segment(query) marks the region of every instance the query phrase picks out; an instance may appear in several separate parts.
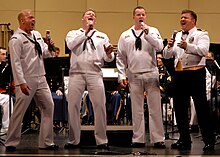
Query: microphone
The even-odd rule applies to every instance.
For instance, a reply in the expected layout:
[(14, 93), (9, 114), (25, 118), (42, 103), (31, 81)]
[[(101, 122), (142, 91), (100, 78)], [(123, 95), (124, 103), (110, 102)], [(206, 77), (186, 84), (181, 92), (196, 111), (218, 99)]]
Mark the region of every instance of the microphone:
[(93, 19), (89, 19), (89, 29), (92, 30), (93, 28)]
[[(144, 28), (145, 23), (143, 22), (143, 20), (138, 21), (141, 23), (141, 25), (143, 27), (142, 29), (143, 29), (143, 31), (145, 34), (148, 34), (149, 31), (149, 29), (146, 29)], [(143, 28), (144, 28), (144, 29)]]
[(143, 21), (143, 20), (138, 21), (140, 22), (143, 27), (145, 24)]
[(168, 41), (166, 37), (163, 41), (164, 48), (165, 47), (166, 47), (168, 43)]
[(53, 45), (51, 45), (50, 40), (51, 42), (50, 31), (51, 30), (46, 30), (46, 39), (48, 44), (48, 48), (50, 52), (51, 51), (55, 52), (55, 46)]
[(174, 31), (174, 32), (172, 36), (173, 40), (173, 44), (175, 42), (176, 34), (179, 32), (175, 30)]

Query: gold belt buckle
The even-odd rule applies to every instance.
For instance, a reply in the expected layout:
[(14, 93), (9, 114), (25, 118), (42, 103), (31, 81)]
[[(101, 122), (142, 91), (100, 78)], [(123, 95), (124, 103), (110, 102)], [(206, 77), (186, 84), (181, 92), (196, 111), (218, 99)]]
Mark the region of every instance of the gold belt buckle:
[(177, 65), (175, 69), (175, 71), (183, 71), (182, 62), (182, 60), (180, 59), (178, 59)]

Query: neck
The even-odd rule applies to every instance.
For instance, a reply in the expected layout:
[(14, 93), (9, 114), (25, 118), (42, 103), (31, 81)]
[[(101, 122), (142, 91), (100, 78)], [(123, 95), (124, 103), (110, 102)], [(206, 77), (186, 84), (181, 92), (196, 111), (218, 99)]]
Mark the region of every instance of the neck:
[(134, 25), (134, 29), (137, 30), (141, 30), (141, 26), (139, 25)]
[(31, 30), (28, 30), (22, 27), (19, 28), (28, 34), (31, 35)]

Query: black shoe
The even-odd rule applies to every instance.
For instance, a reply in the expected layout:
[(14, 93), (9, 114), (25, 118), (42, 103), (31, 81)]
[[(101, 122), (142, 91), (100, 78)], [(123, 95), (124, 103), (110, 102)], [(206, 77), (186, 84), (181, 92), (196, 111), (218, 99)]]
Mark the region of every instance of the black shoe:
[(10, 151), (11, 152), (16, 151), (16, 147), (14, 146), (6, 146), (6, 151)]
[(205, 144), (204, 148), (203, 146), (203, 151), (214, 151), (214, 145), (212, 144)]
[(109, 145), (106, 143), (104, 144), (97, 145), (98, 150), (99, 149), (102, 149), (109, 150)]
[(191, 142), (189, 143), (184, 143), (180, 141), (178, 141), (172, 144), (171, 145), (172, 150), (173, 149), (184, 150), (190, 150), (191, 148)]
[(141, 148), (145, 147), (145, 143), (144, 143), (135, 142), (131, 144), (131, 147), (136, 148)]
[(58, 150), (59, 148), (59, 146), (55, 144), (48, 146), (44, 148), (40, 148), (38, 149), (45, 150)]
[(158, 142), (154, 143), (154, 148), (162, 148), (162, 149), (166, 148), (165, 143), (163, 142)]
[(66, 143), (64, 146), (65, 149), (75, 149), (80, 147), (80, 144), (75, 145), (70, 143)]
[(197, 125), (191, 125), (189, 129), (190, 132), (193, 133), (199, 133), (199, 126)]

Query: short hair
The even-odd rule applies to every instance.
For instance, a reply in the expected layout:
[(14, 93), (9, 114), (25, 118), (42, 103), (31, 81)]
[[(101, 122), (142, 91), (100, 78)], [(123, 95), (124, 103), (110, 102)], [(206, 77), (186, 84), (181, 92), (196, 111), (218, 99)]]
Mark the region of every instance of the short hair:
[(60, 51), (60, 48), (59, 47), (55, 47), (56, 52), (57, 51)]
[[(0, 47), (0, 50), (5, 50), (7, 49), (3, 47)], [(1, 51), (0, 52), (1, 54)]]
[(82, 16), (83, 17), (84, 16), (86, 12), (91, 11), (95, 13), (95, 17), (96, 15), (96, 11), (94, 9), (90, 8), (85, 11), (84, 12)]
[(18, 18), (19, 24), (22, 17), (23, 18), (25, 14), (25, 13), (30, 12), (32, 12), (31, 9), (25, 9), (19, 12), (21, 13), (18, 14)]
[(138, 9), (144, 9), (145, 11), (145, 8), (141, 6), (138, 6), (134, 8), (133, 11), (133, 17), (135, 15), (135, 11)]
[(197, 15), (194, 11), (186, 9), (184, 10), (182, 10), (181, 14), (188, 13), (190, 13), (193, 18), (194, 20), (195, 18), (195, 24), (197, 21)]

